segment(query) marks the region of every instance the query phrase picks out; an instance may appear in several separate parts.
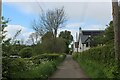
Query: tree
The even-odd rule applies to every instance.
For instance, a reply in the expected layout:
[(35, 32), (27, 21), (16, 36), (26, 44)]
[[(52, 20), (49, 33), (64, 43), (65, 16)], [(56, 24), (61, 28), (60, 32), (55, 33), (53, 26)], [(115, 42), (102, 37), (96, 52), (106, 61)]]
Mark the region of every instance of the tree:
[(105, 30), (104, 37), (105, 38), (104, 41), (106, 43), (111, 43), (112, 42), (113, 44), (114, 40), (114, 32), (113, 21), (111, 21)]
[(91, 41), (92, 45), (93, 46), (97, 46), (103, 44), (101, 45), (108, 44), (113, 44), (114, 40), (114, 34), (113, 21), (110, 21), (109, 25), (107, 25), (107, 27), (104, 32), (103, 34), (96, 36), (92, 37), (92, 43)]
[(43, 41), (53, 38), (53, 36), (52, 32), (47, 32), (42, 36), (41, 40), (42, 38), (42, 42)]
[(11, 52), (11, 43), (10, 45), (11, 38), (5, 39), (6, 37), (6, 33), (8, 31), (5, 31), (5, 27), (6, 28), (9, 21), (10, 21), (8, 17), (8, 19), (5, 19), (3, 16), (2, 19), (1, 29), (2, 29), (0, 32), (1, 33), (3, 34), (1, 35), (0, 36), (0, 43), (2, 46), (2, 56), (5, 56), (3, 57), (8, 56), (9, 56)]
[(21, 29), (17, 31), (13, 37), (12, 40), (11, 44), (16, 44), (16, 40), (15, 40), (17, 36), (19, 36), (22, 30)]
[(69, 53), (69, 46), (70, 44), (73, 40), (73, 36), (72, 36), (70, 31), (65, 30), (65, 31), (60, 32), (59, 37), (64, 39), (66, 44), (66, 53)]
[[(64, 53), (65, 51), (66, 45), (64, 39), (60, 38), (49, 38), (51, 39), (47, 39), (43, 41), (42, 42), (40, 48), (41, 48), (41, 52), (46, 53)], [(54, 43), (55, 41), (55, 45)]]
[(40, 35), (44, 35), (44, 33), (48, 32), (46, 31), (52, 32), (54, 38), (56, 38), (58, 29), (62, 27), (63, 27), (63, 25), (66, 21), (67, 20), (66, 15), (64, 9), (64, 7), (60, 8), (62, 9), (57, 8), (53, 10), (48, 10), (46, 13), (44, 12), (43, 11), (39, 18), (37, 22), (35, 19), (32, 25), (33, 29), (39, 33)]
[(39, 41), (39, 36), (37, 32), (33, 33), (31, 33), (29, 37), (29, 39), (32, 43), (32, 45), (34, 45), (38, 43)]
[[(65, 43), (64, 39), (60, 38), (54, 38), (52, 32), (47, 32), (42, 36), (41, 40), (42, 38), (42, 42), (41, 43), (36, 45), (36, 48), (40, 47), (39, 48), (39, 50), (40, 52), (45, 53), (64, 53), (65, 51)], [(42, 51), (40, 51), (40, 50), (41, 50)]]

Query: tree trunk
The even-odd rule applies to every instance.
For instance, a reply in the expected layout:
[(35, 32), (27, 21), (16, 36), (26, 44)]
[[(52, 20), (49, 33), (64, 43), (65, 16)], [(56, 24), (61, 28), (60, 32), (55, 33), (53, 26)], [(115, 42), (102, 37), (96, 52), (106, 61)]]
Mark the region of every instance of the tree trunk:
[(115, 47), (115, 58), (117, 66), (117, 73), (120, 74), (120, 69), (119, 71), (120, 65), (120, 19), (119, 10), (118, 1), (117, 0), (113, 0), (112, 4), (113, 10), (113, 23), (114, 29), (115, 41), (114, 39)]

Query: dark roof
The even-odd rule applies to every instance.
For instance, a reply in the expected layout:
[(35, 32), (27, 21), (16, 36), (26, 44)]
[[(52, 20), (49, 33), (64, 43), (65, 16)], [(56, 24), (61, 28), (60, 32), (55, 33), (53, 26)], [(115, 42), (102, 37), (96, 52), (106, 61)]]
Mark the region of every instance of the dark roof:
[(88, 39), (89, 35), (81, 35), (81, 42), (84, 43), (86, 43), (84, 42)]
[(104, 30), (83, 30), (82, 32), (81, 39), (82, 43), (84, 43), (88, 41), (89, 40), (89, 36), (94, 36), (104, 33)]
[(82, 31), (83, 35), (92, 35), (90, 36), (94, 35), (92, 36), (97, 35), (98, 35), (104, 32), (104, 30), (84, 30)]

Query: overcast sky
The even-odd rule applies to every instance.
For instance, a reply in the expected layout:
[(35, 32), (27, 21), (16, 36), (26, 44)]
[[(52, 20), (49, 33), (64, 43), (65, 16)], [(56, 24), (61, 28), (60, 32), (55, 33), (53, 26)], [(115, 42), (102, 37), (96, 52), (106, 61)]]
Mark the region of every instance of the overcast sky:
[[(111, 0), (102, 0), (104, 1), (98, 0), (91, 0), (91, 2), (87, 0), (74, 0), (74, 3), (73, 0), (68, 1), (64, 2), (65, 1), (59, 2), (62, 0), (58, 0), (58, 2), (55, 0), (50, 0), (48, 3), (47, 0), (29, 0), (29, 3), (28, 0), (4, 0), (3, 5), (2, 15), (7, 18), (9, 18), (13, 21), (9, 22), (8, 31), (9, 36), (7, 37), (12, 37), (12, 36), (16, 31), (16, 30), (18, 27), (23, 29), (22, 35), (17, 38), (23, 39), (27, 37), (28, 37), (29, 34), (33, 32), (32, 28), (31, 27), (31, 21), (34, 19), (38, 18), (38, 16), (41, 12), (41, 8), (45, 11), (49, 9), (60, 8), (63, 6), (64, 6), (66, 14), (67, 14), (68, 18), (68, 20), (65, 27), (61, 29), (59, 29), (59, 32), (63, 30), (67, 30), (71, 31), (73, 36), (75, 37), (75, 33), (78, 32), (79, 27), (82, 27), (83, 30), (104, 30), (109, 23), (112, 19), (112, 7)], [(24, 2), (25, 1), (27, 2)], [(30, 2), (31, 1), (33, 2)]]

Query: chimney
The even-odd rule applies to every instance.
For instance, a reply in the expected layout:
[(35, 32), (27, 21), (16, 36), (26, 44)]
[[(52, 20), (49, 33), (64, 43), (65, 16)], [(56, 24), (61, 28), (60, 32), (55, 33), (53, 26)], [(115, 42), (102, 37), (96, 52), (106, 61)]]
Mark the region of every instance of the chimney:
[(82, 34), (82, 30), (80, 26), (79, 30), (79, 34)]

